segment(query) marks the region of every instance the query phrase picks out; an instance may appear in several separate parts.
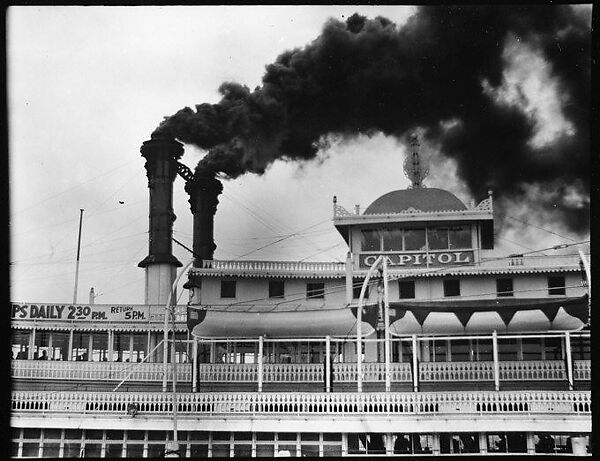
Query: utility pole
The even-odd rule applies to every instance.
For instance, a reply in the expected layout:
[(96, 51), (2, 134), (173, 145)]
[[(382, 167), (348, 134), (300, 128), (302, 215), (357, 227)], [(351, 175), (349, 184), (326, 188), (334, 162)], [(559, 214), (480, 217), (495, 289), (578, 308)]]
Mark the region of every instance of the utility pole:
[(77, 304), (77, 300), (78, 280), (79, 276), (80, 254), (81, 233), (82, 227), (82, 220), (84, 209), (80, 209), (79, 230), (78, 234), (77, 257), (76, 265), (75, 282), (73, 298), (73, 304)]

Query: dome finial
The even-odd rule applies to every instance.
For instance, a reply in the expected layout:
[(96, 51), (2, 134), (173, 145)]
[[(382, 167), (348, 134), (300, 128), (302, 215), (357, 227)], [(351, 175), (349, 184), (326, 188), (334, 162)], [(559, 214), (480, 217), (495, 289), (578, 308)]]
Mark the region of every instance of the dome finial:
[(420, 188), (424, 187), (423, 182), (424, 178), (428, 176), (429, 172), (429, 167), (423, 160), (420, 154), (420, 144), (418, 135), (414, 132), (410, 137), (411, 153), (406, 158), (404, 162), (404, 172), (408, 179), (411, 180), (412, 184), (409, 188)]

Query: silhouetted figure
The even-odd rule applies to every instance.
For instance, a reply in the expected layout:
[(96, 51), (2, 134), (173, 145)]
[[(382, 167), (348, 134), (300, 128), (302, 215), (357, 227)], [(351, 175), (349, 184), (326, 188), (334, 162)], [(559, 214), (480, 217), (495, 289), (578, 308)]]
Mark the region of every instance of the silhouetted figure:
[(41, 360), (48, 360), (48, 356), (46, 351), (44, 351), (46, 350), (42, 351), (42, 354), (40, 358), (38, 359)]
[(411, 449), (410, 440), (407, 435), (399, 435), (396, 440), (394, 446), (394, 453), (410, 453)]

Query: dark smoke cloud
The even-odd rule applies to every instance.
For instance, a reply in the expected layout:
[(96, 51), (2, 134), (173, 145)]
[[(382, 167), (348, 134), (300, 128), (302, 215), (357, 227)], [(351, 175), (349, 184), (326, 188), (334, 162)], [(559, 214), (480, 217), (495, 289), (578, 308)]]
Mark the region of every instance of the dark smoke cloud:
[[(401, 29), (385, 18), (368, 19), (356, 13), (345, 22), (333, 20), (327, 22), (318, 38), (305, 47), (284, 52), (266, 70), (261, 86), (253, 90), (236, 83), (223, 83), (219, 89), (223, 97), (218, 104), (199, 104), (195, 110), (185, 108), (163, 121), (152, 136), (170, 136), (210, 151), (199, 163), (197, 170), (223, 173), (233, 178), (248, 172), (261, 174), (275, 159), (307, 160), (314, 158), (327, 135), (350, 137), (378, 132), (404, 139), (407, 132), (422, 127), (429, 142), (439, 145), (442, 154), (457, 161), (459, 175), (475, 197), (483, 198), (489, 188), (494, 190), (496, 199), (525, 197), (530, 186), (547, 190), (549, 194), (538, 194), (537, 207), (551, 211), (574, 232), (585, 232), (589, 225), (589, 198), (584, 205), (557, 197), (556, 184), (572, 185), (569, 194), (589, 197), (591, 41), (589, 18), (569, 5), (512, 6), (508, 7), (484, 6), (454, 7), (422, 6)], [(501, 87), (506, 66), (503, 52), (508, 37), (515, 37), (540, 53), (549, 64), (552, 77), (558, 82), (564, 116), (574, 127), (574, 135), (563, 135), (543, 147), (532, 147), (529, 142), (535, 133), (535, 121), (518, 106), (498, 103), (484, 88), (484, 83), (493, 90)]]

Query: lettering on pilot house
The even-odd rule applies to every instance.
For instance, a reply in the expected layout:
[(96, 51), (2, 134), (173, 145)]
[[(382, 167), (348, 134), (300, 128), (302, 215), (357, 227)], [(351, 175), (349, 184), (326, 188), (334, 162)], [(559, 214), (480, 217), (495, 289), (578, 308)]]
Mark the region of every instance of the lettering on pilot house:
[(46, 319), (69, 320), (118, 321), (141, 321), (148, 320), (148, 306), (121, 306), (99, 305), (49, 305), (27, 304), (12, 304), (11, 315), (14, 320), (25, 319)]
[[(473, 263), (474, 259), (473, 251), (448, 251), (450, 252), (422, 253), (396, 253), (384, 255), (384, 256), (389, 267), (404, 267), (408, 268), (417, 267), (432, 267), (448, 265), (457, 265)], [(371, 267), (380, 254), (360, 254), (360, 267)]]

